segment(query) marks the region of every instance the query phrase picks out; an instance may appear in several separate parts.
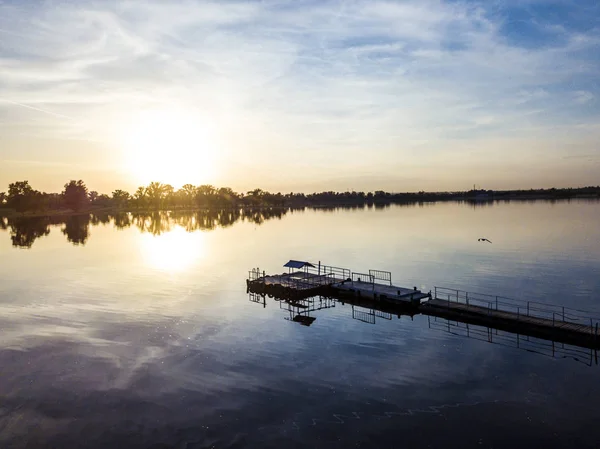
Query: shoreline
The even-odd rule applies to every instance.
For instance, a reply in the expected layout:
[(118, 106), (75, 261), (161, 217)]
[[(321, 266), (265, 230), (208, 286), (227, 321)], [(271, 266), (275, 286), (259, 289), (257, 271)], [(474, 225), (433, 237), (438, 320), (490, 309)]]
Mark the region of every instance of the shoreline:
[(0, 218), (37, 218), (68, 217), (95, 214), (113, 214), (130, 213), (147, 214), (159, 212), (173, 212), (180, 213), (223, 211), (231, 210), (246, 211), (288, 209), (301, 209), (310, 208), (314, 209), (335, 208), (352, 208), (372, 206), (376, 207), (380, 206), (387, 207), (394, 205), (404, 205), (430, 203), (464, 202), (474, 204), (484, 204), (498, 202), (521, 201), (552, 201), (591, 200), (600, 201), (600, 195), (581, 195), (570, 197), (557, 197), (536, 195), (530, 196), (523, 196), (478, 198), (451, 198), (396, 201), (372, 201), (340, 203), (298, 204), (276, 205), (262, 205), (252, 206), (244, 205), (237, 207), (214, 207), (152, 208), (137, 209), (129, 207), (123, 208), (110, 207), (96, 208), (90, 208), (78, 211), (67, 209), (37, 211), (17, 212), (13, 209), (0, 209)]

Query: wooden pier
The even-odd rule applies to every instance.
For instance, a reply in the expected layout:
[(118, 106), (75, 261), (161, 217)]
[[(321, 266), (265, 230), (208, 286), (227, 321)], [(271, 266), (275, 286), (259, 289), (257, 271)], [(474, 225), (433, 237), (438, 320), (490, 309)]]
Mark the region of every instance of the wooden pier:
[(386, 313), (396, 313), (400, 316), (420, 314), (471, 324), (593, 349), (600, 349), (599, 327), (600, 317), (589, 312), (566, 307), (530, 301), (521, 301), (500, 296), (487, 295), (440, 287), (435, 287), (433, 292), (424, 293), (416, 288), (399, 287), (392, 284), (390, 271), (371, 270), (367, 273), (356, 273), (346, 269), (298, 261), (290, 261), (285, 266), (289, 268), (288, 274), (268, 275), (258, 269), (251, 270), (247, 282), (248, 291), (286, 300), (297, 313), (292, 320), (308, 325), (312, 324), (314, 317), (306, 318), (304, 312), (313, 310), (309, 298), (321, 295), (352, 304), (368, 304), (371, 309)]

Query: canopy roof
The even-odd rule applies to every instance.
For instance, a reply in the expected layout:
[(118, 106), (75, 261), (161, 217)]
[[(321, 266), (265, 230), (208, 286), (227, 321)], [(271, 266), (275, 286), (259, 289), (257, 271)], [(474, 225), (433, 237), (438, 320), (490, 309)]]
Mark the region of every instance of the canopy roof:
[(290, 260), (283, 266), (286, 267), (298, 269), (308, 266), (309, 267), (315, 267), (314, 265), (308, 262), (304, 261)]

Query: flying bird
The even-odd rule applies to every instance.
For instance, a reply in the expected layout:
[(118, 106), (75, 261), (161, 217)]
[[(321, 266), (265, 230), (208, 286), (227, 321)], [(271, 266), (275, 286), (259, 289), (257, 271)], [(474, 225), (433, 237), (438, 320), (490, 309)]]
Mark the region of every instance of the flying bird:
[(486, 238), (479, 238), (478, 241), (482, 242), (486, 241), (485, 242), (493, 243), (491, 241)]

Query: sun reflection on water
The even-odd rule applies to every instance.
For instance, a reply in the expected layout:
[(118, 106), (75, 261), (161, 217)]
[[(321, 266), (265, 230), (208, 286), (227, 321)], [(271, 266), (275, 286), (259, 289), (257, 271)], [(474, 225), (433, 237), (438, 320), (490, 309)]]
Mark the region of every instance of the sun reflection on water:
[(204, 257), (206, 253), (206, 246), (205, 233), (201, 232), (187, 232), (181, 226), (177, 225), (170, 231), (159, 235), (153, 235), (149, 233), (140, 234), (141, 250), (141, 255), (145, 263), (153, 268), (163, 271), (170, 272), (178, 272), (186, 270)]

